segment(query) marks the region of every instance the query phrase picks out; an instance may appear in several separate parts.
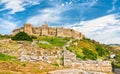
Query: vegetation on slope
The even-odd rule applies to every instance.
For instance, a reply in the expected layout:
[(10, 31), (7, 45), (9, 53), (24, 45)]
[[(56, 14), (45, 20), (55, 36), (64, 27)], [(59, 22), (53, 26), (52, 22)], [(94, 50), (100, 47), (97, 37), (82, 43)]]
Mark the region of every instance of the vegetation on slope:
[(118, 68), (120, 68), (120, 46), (112, 45), (108, 45), (109, 47), (109, 51), (111, 51), (111, 53), (117, 55), (112, 59), (111, 59), (113, 67)]
[(0, 33), (0, 39), (8, 39), (12, 36), (6, 35), (1, 35)]
[(116, 55), (115, 59), (116, 61), (114, 65), (116, 66), (114, 67), (120, 68), (120, 53)]
[(0, 53), (0, 61), (9, 61), (15, 58), (15, 57), (4, 54)]
[(109, 54), (109, 52), (106, 47), (105, 45), (100, 44), (97, 42), (93, 40), (88, 39), (84, 38), (86, 39), (78, 40), (74, 40), (71, 44), (67, 49), (70, 50), (70, 51), (75, 53), (78, 59), (79, 58), (83, 60), (87, 60), (88, 59), (92, 60), (103, 59), (107, 59)]
[(32, 41), (32, 39), (27, 33), (23, 32), (20, 32), (18, 33), (10, 39), (13, 39), (11, 40), (22, 41)]
[[(40, 47), (45, 48), (49, 48), (49, 49), (53, 47), (61, 47), (65, 45), (70, 39), (71, 38), (67, 38), (57, 37), (52, 37), (44, 36), (40, 36), (40, 38), (39, 36), (37, 40), (39, 41), (43, 41), (45, 43), (38, 43), (40, 42), (37, 43)], [(45, 42), (46, 40), (46, 44)]]
[[(38, 56), (44, 56), (42, 55), (41, 55), (40, 50), (44, 52), (43, 53), (50, 55), (57, 54), (56, 52), (58, 51), (61, 52), (60, 47), (59, 50), (55, 50), (51, 51), (39, 48), (35, 43), (36, 41), (38, 42), (40, 42), (36, 40), (32, 42), (25, 41), (19, 42), (15, 40), (16, 41), (10, 40), (4, 40), (2, 41), (1, 39), (0, 46), (0, 53), (1, 51), (0, 56), (0, 74), (29, 74), (27, 73), (36, 74), (47, 74), (47, 72), (53, 70), (59, 69), (62, 68), (58, 66), (60, 65), (56, 63), (57, 62), (55, 61), (60, 59), (58, 58), (55, 60), (51, 60), (54, 62), (51, 64), (49, 64), (46, 62), (41, 61), (37, 62), (22, 62), (16, 59), (17, 58), (19, 58), (19, 56), (22, 52), (21, 51), (28, 53), (28, 55), (33, 55), (32, 51), (33, 52), (35, 51), (37, 52), (33, 54), (36, 54)], [(11, 57), (14, 55), (16, 57), (14, 61), (14, 57)], [(53, 52), (52, 54), (50, 53)], [(62, 41), (62, 38), (61, 39)]]

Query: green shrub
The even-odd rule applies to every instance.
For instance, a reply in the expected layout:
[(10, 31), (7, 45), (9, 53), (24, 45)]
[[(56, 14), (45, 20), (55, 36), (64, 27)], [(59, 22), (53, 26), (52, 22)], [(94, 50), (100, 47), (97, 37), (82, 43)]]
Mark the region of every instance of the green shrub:
[(0, 60), (5, 61), (11, 60), (15, 58), (15, 57), (10, 56), (5, 54), (0, 53)]
[(102, 46), (98, 45), (99, 46), (95, 46), (97, 47), (95, 48), (98, 53), (98, 55), (102, 57), (102, 56), (106, 55), (106, 51), (105, 50)]
[(116, 68), (120, 68), (120, 54), (117, 54), (115, 58), (116, 61), (115, 66)]
[(59, 67), (59, 64), (55, 63), (52, 63), (53, 66), (55, 66)]
[(79, 53), (76, 53), (76, 57), (81, 59), (84, 60), (86, 59), (86, 56), (78, 54)]
[(82, 48), (83, 52), (85, 56), (84, 58), (87, 59), (96, 60), (97, 58), (97, 54), (93, 53), (94, 52), (86, 48)]
[(18, 33), (10, 39), (13, 39), (11, 40), (22, 41), (32, 41), (32, 39), (27, 33), (23, 32), (20, 32)]
[(25, 67), (27, 65), (24, 63), (21, 65)]

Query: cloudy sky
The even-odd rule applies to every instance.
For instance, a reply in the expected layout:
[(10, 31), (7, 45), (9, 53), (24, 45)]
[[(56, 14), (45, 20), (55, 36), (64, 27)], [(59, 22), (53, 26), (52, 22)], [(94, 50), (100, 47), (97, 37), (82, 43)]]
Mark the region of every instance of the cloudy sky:
[(110, 44), (119, 43), (120, 45), (120, 0), (0, 0), (0, 34), (11, 34), (13, 29), (21, 27), (25, 23), (30, 23), (34, 25), (35, 26), (40, 26), (46, 21), (49, 26), (59, 26), (68, 28), (72, 28), (83, 33), (88, 37), (92, 39), (94, 39), (101, 42), (101, 43)]

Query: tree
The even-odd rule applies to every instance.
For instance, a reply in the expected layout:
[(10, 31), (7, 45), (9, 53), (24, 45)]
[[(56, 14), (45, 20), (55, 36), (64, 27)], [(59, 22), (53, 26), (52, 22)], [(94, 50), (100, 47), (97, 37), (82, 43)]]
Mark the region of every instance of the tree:
[(27, 33), (23, 32), (20, 32), (18, 33), (10, 39), (13, 39), (11, 40), (22, 41), (32, 41), (32, 39)]

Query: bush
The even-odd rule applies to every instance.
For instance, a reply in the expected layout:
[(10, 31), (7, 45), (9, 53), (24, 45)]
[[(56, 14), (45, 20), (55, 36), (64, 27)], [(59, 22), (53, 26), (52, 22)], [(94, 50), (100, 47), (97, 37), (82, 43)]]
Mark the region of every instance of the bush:
[(102, 57), (102, 56), (106, 55), (106, 51), (105, 50), (102, 46), (98, 45), (100, 46), (96, 46), (96, 48), (95, 48), (98, 53), (98, 55)]
[(86, 58), (86, 56), (78, 54), (79, 53), (76, 53), (76, 57), (80, 59), (85, 60)]
[(93, 53), (94, 52), (86, 48), (82, 48), (83, 52), (85, 55), (85, 57), (83, 58), (87, 59), (96, 60), (97, 58), (97, 54)]
[(32, 39), (27, 33), (23, 32), (20, 32), (18, 33), (10, 39), (13, 39), (11, 40), (22, 41), (32, 41)]
[(116, 61), (115, 66), (116, 68), (120, 68), (120, 54), (117, 54), (115, 58)]
[(25, 67), (27, 65), (24, 63), (21, 65)]

